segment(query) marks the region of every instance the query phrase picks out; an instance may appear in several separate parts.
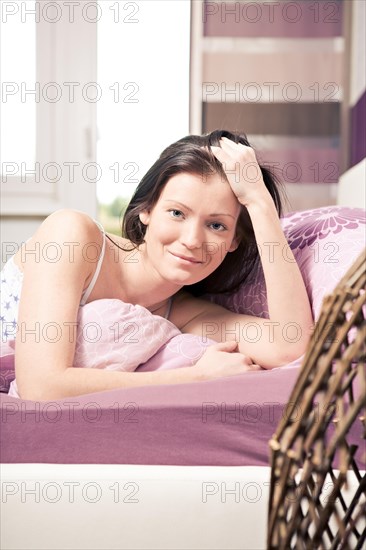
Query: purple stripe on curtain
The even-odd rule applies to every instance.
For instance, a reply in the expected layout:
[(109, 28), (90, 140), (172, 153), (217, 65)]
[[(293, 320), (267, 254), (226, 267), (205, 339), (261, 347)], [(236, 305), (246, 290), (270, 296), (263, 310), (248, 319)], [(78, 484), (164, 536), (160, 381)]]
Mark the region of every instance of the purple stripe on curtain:
[(205, 0), (202, 11), (202, 18), (205, 36), (257, 37), (303, 37), (307, 38), (342, 36), (342, 4), (340, 0), (330, 2), (326, 0), (318, 0), (314, 2), (307, 0), (298, 0), (294, 2), (222, 2)]
[(350, 145), (351, 149), (351, 162), (350, 166), (353, 166), (365, 158), (366, 154), (366, 90), (364, 92), (358, 101), (351, 110), (351, 141)]
[(202, 102), (202, 110), (203, 132), (210, 132), (218, 128), (241, 131), (247, 134), (252, 134), (286, 136), (290, 135), (297, 136), (339, 136), (340, 103), (336, 102), (312, 103), (226, 103)]

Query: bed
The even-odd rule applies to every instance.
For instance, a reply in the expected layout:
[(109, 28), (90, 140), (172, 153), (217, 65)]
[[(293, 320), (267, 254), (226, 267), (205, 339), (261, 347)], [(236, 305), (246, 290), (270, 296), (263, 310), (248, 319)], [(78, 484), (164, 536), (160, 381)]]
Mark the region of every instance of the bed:
[[(272, 371), (249, 372), (243, 375), (201, 383), (113, 390), (50, 402), (25, 401), (8, 395), (9, 385), (14, 378), (12, 355), (9, 351), (1, 358), (1, 480), (2, 486), (1, 521), (1, 547), (5, 549), (117, 548), (122, 549), (265, 548), (268, 498), (270, 480), (269, 441), (282, 417), (287, 414), (289, 397), (297, 379), (301, 360)], [(289, 214), (282, 219), (284, 230), (304, 277), (314, 314), (318, 318), (324, 295), (331, 292), (365, 245), (366, 212), (362, 209), (333, 206)], [(206, 296), (236, 311), (268, 316), (262, 272), (259, 268), (250, 281), (232, 296)], [(361, 435), (356, 429), (350, 436), (358, 444)], [(362, 470), (362, 455), (356, 457)]]

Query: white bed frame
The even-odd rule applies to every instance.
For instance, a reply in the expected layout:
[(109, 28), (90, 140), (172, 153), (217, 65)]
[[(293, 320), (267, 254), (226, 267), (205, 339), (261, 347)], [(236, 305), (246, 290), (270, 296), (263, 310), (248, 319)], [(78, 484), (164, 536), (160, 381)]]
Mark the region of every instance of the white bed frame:
[[(266, 546), (267, 518), (271, 468), (248, 466), (232, 467), (188, 466), (35, 464), (2, 464), (0, 468), (1, 478), (1, 533), (0, 546), (2, 550), (175, 550), (264, 550)], [(354, 473), (349, 471), (347, 491), (341, 493), (348, 504), (358, 485)], [(323, 500), (330, 496), (332, 484), (330, 477), (326, 482)], [(358, 523), (359, 530), (366, 529), (366, 517)], [(335, 522), (330, 523), (335, 531)]]
[(270, 467), (153, 466), (135, 465), (11, 464), (1, 464), (1, 536), (0, 545), (2, 550), (80, 550), (123, 550), (167, 549), (171, 550), (228, 549), (261, 550), (265, 548), (267, 511), (270, 477)]

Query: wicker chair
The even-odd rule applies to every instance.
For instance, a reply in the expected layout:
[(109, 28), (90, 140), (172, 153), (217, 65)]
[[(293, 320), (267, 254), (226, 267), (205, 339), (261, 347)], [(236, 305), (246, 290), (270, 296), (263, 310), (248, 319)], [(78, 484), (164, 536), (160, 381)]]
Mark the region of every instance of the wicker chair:
[[(285, 415), (270, 442), (272, 467), (268, 519), (267, 545), (269, 549), (307, 549), (326, 548), (359, 549), (364, 548), (366, 533), (366, 476), (365, 472), (366, 438), (365, 408), (366, 402), (366, 345), (366, 295), (365, 250), (342, 279), (332, 294), (324, 299), (321, 315), (317, 323), (296, 384), (292, 392)], [(329, 497), (323, 502), (327, 488)], [(349, 482), (350, 475), (353, 480), (352, 488)]]

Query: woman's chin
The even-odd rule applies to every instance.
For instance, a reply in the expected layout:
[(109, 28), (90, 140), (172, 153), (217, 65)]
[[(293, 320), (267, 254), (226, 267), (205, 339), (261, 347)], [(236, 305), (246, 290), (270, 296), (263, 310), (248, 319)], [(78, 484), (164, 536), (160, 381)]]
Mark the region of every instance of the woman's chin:
[(174, 284), (179, 286), (192, 285), (201, 281), (210, 275), (210, 273), (203, 273), (193, 275), (189, 273), (185, 272), (175, 273), (171, 272), (169, 273), (165, 273), (163, 277), (167, 283)]

